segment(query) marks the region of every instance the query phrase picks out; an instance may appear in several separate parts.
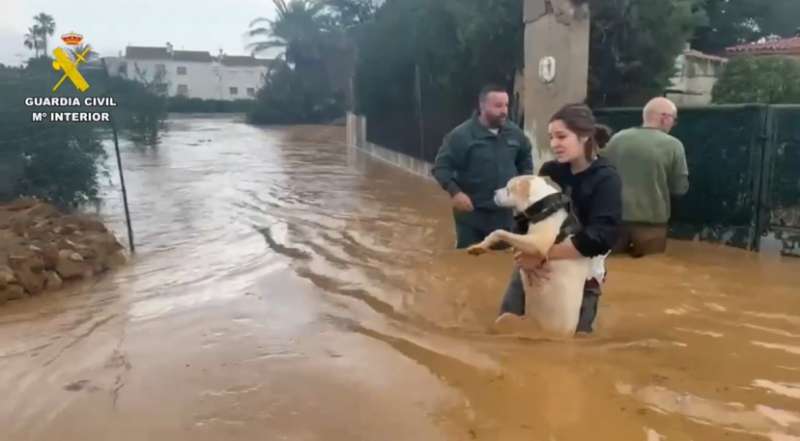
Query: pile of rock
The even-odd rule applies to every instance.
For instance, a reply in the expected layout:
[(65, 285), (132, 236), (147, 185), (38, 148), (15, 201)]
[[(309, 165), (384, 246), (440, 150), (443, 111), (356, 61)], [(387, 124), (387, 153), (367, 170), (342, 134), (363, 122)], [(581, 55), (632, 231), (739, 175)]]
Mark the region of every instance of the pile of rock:
[(60, 288), (65, 280), (87, 278), (123, 264), (126, 260), (125, 250), (102, 222), (85, 215), (65, 215), (51, 205), (32, 199), (23, 199), (7, 205), (0, 205), (0, 303)]

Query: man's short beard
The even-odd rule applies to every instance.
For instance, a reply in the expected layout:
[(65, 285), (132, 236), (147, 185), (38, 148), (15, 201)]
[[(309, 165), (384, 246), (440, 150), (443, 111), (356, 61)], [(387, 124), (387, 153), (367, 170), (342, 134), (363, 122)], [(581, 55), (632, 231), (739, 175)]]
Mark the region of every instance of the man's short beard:
[(501, 128), (503, 125), (507, 117), (495, 117), (491, 118), (487, 118), (487, 122), (490, 124), (491, 128)]

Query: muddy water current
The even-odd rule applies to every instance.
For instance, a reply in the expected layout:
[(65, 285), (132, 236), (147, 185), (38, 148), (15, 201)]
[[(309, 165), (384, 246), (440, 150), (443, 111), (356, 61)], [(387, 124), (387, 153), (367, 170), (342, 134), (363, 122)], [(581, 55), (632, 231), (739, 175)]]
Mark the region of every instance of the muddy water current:
[[(708, 244), (672, 242), (666, 255), (643, 259), (611, 258), (595, 335), (566, 342), (527, 340), (488, 333), (512, 267), (506, 252), (475, 258), (455, 250), (447, 197), (435, 184), (345, 148), (340, 127), (255, 128), (232, 118), (174, 118), (158, 150), (122, 148), (137, 250), (129, 265), (92, 281), (71, 285), (63, 291), (5, 305), (0, 316), (0, 440), (128, 440), (675, 440), (800, 440), (800, 261), (764, 256)], [(126, 237), (118, 185), (112, 169), (100, 212), (124, 241)]]

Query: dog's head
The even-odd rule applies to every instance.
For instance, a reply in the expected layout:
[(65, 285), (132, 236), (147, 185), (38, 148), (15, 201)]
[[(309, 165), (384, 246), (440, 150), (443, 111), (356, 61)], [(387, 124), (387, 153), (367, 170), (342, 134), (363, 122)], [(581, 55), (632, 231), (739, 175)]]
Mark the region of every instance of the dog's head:
[(548, 196), (561, 192), (560, 187), (547, 177), (543, 177), (532, 175), (523, 175), (511, 179), (504, 188), (497, 190), (494, 197), (495, 204), (501, 207), (513, 208), (519, 212), (523, 212), (528, 207)]

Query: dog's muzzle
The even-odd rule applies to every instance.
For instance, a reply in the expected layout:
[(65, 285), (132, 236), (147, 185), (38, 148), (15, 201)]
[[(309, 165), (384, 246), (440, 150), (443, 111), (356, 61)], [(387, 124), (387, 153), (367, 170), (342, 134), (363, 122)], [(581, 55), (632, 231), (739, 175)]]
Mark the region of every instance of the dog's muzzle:
[(510, 208), (515, 207), (515, 203), (509, 192), (507, 188), (503, 188), (496, 191), (494, 197), (494, 203), (499, 207), (503, 207)]

